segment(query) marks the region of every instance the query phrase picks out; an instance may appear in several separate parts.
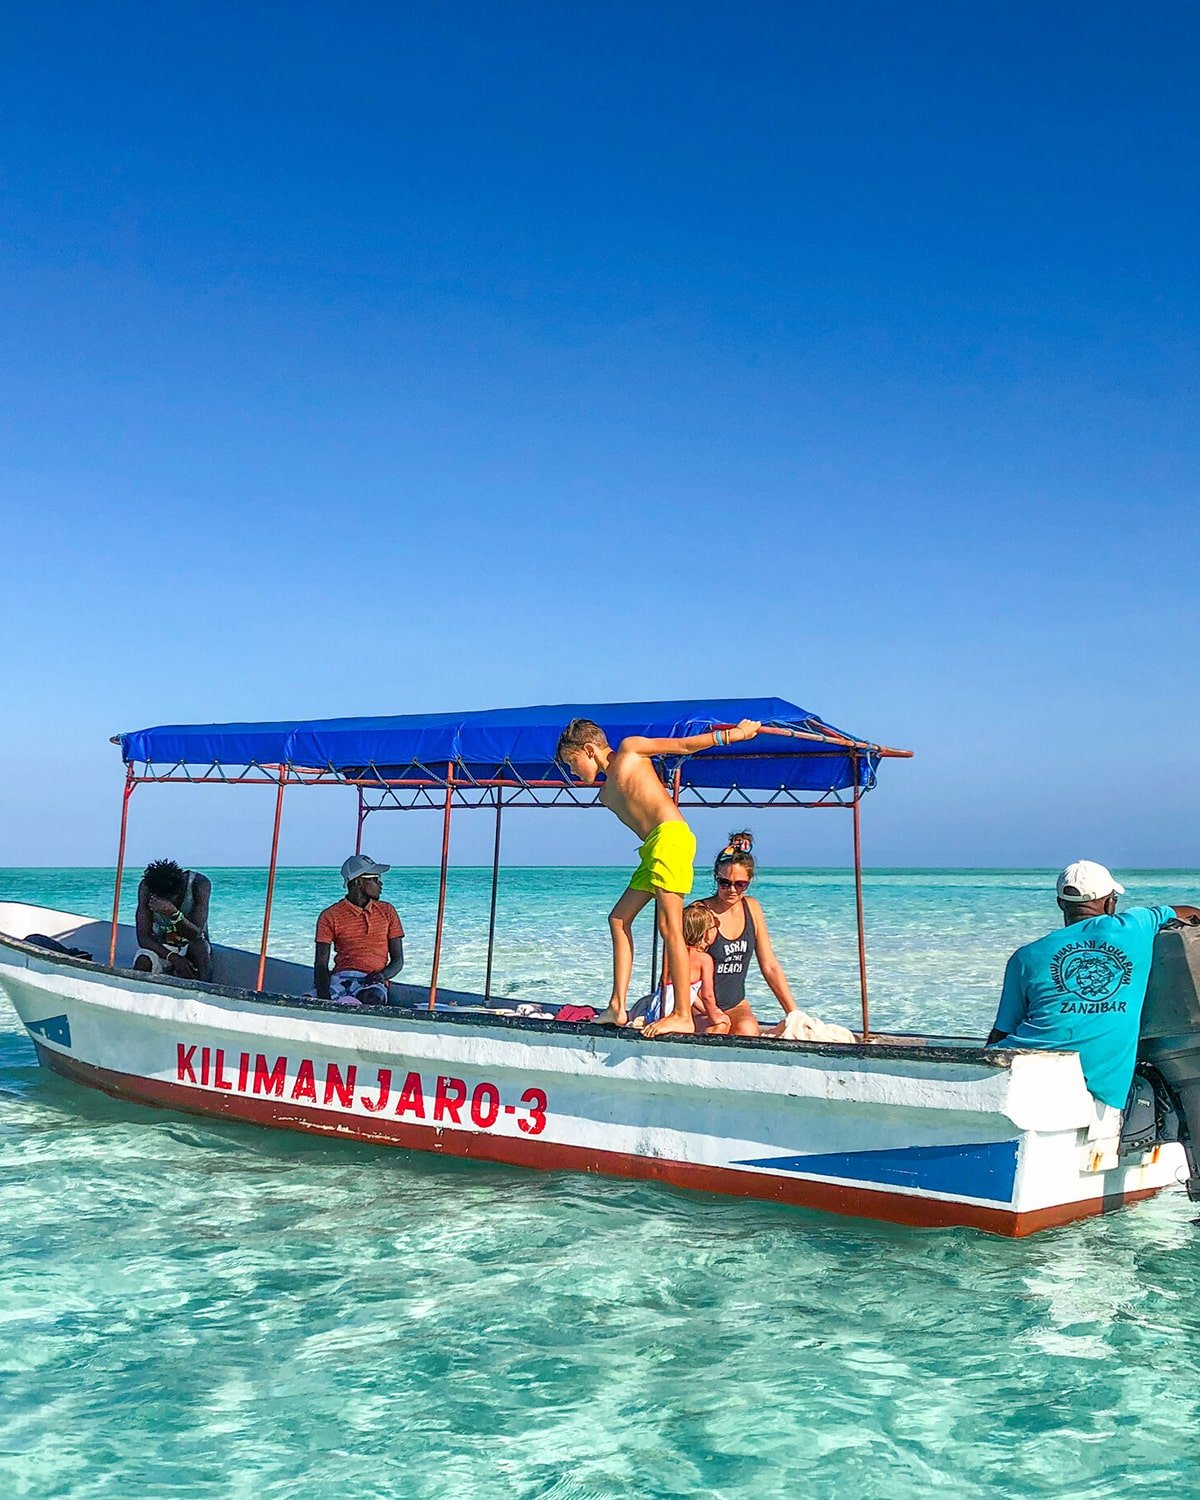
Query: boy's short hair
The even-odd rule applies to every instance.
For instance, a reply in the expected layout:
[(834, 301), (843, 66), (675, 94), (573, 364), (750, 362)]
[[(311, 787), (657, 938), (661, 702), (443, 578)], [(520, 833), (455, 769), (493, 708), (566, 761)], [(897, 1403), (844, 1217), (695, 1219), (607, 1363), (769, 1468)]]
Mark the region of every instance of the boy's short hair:
[(582, 750), (589, 742), (601, 747), (608, 747), (608, 740), (602, 728), (592, 720), (585, 718), (574, 718), (566, 727), (560, 736), (556, 750), (556, 759), (562, 761), (567, 754)]
[(715, 915), (703, 901), (689, 903), (682, 913), (682, 929), (685, 942), (689, 947), (695, 947), (702, 941), (709, 928), (716, 920)]

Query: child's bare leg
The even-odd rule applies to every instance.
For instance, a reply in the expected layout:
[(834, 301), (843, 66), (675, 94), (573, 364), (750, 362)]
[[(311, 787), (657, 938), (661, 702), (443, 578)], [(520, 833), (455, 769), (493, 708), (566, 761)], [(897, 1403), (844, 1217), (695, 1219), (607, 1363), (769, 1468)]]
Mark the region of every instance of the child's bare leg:
[[(632, 924), (635, 917), (652, 898), (650, 893), (629, 888), (622, 894), (609, 916), (609, 925), (613, 948), (613, 989), (608, 1007), (596, 1017), (596, 1023), (623, 1026), (627, 1023), (626, 1001), (632, 973), (633, 957)], [(681, 916), (680, 931), (682, 936)]]
[(689, 981), (690, 967), (687, 948), (682, 929), (683, 897), (676, 893), (659, 890), (654, 893), (658, 906), (658, 917), (666, 951), (669, 973), (673, 989), (673, 1010), (643, 1030), (646, 1038), (673, 1033), (695, 1033), (695, 1023), (692, 1013), (691, 987)]

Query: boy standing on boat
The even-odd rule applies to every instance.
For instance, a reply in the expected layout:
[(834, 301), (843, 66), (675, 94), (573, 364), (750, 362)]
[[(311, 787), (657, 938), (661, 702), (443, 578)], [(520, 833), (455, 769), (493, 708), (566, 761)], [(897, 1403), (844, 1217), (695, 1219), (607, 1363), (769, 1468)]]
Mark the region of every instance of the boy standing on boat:
[(655, 757), (678, 757), (754, 738), (762, 728), (758, 721), (744, 720), (728, 730), (716, 729), (681, 738), (627, 737), (613, 750), (602, 728), (589, 719), (574, 719), (560, 735), (556, 755), (586, 786), (604, 777), (599, 800), (642, 840), (639, 865), (608, 919), (613, 947), (613, 987), (609, 1003), (596, 1022), (621, 1026), (627, 1024), (627, 998), (633, 963), (632, 921), (646, 904), (655, 900), (673, 988), (673, 1010), (644, 1029), (645, 1037), (694, 1031), (689, 980), (690, 965), (682, 924), (684, 900), (692, 889), (696, 839), (654, 768)]
[[(394, 906), (381, 900), (382, 876), (392, 868), (360, 854), (349, 857), (341, 867), (341, 876), (347, 887), (346, 897), (323, 911), (317, 920), (314, 982), (317, 998), (348, 1004), (387, 1005), (389, 980), (403, 968), (403, 928)], [(331, 973), (331, 948), (335, 956)]]

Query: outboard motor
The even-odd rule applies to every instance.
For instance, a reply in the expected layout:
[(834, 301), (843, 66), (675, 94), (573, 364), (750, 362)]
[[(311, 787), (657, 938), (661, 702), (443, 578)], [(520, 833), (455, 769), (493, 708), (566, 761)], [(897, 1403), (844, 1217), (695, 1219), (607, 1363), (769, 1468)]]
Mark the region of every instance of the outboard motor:
[(1141, 1060), (1137, 1066), (1123, 1114), (1118, 1154), (1122, 1157), (1144, 1153), (1161, 1144), (1182, 1141), (1184, 1133), (1179, 1117), (1173, 1092), (1153, 1067)]
[(1157, 935), (1141, 1023), (1138, 1059), (1154, 1067), (1172, 1091), (1185, 1127), (1182, 1137), (1189, 1165), (1188, 1194), (1193, 1201), (1200, 1201), (1200, 925), (1170, 925)]

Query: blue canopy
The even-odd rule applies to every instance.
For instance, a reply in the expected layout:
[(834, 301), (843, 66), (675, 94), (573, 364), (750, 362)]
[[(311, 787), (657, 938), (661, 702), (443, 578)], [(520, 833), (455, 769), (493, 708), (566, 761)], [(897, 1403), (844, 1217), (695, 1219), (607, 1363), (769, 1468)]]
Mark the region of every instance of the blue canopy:
[(566, 774), (554, 759), (559, 734), (572, 718), (595, 719), (613, 744), (630, 735), (658, 738), (684, 737), (747, 718), (820, 738), (805, 739), (762, 735), (745, 745), (707, 750), (682, 760), (681, 787), (829, 793), (856, 785), (870, 787), (883, 748), (836, 731), (809, 711), (776, 697), (609, 704), (566, 704), (425, 715), (156, 727), (120, 735), (122, 757), (129, 765), (238, 768), (283, 766), (355, 779), (418, 777), (443, 786), (451, 762), (456, 781), (503, 779), (562, 782)]

